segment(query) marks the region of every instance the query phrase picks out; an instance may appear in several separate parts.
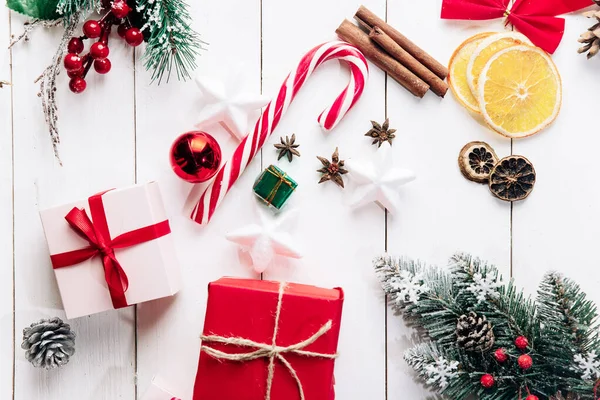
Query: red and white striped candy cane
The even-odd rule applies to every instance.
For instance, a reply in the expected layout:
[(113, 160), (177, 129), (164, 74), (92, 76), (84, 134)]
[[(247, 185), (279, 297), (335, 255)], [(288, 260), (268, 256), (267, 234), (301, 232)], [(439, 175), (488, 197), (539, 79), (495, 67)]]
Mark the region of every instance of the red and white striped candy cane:
[(345, 62), (349, 65), (351, 73), (350, 82), (330, 107), (326, 108), (318, 117), (318, 121), (324, 130), (328, 131), (334, 128), (362, 95), (368, 74), (368, 67), (365, 57), (357, 48), (347, 43), (339, 41), (334, 41), (325, 43), (314, 48), (303, 57), (295, 70), (290, 73), (281, 87), (277, 96), (266, 107), (256, 124), (254, 131), (243, 139), (234, 152), (230, 160), (221, 167), (214, 180), (206, 189), (192, 210), (191, 218), (198, 223), (205, 224), (209, 222), (213, 214), (227, 193), (275, 129), (297, 93), (316, 68), (328, 60), (337, 59)]

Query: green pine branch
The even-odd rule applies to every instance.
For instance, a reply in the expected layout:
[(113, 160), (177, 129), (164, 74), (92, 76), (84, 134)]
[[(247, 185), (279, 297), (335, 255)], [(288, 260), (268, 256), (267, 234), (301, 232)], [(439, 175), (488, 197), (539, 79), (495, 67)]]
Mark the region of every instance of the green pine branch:
[(62, 16), (66, 24), (76, 15), (82, 15), (84, 16), (96, 10), (99, 10), (101, 5), (101, 0), (58, 0), (56, 8), (57, 13)]
[[(600, 338), (598, 334), (598, 315), (596, 305), (589, 300), (575, 283), (556, 274), (548, 274), (541, 283), (536, 302), (527, 296), (510, 280), (504, 283), (496, 267), (470, 255), (458, 253), (451, 258), (449, 268), (442, 269), (404, 258), (379, 257), (374, 264), (383, 288), (394, 308), (416, 326), (424, 330), (430, 340), (406, 352), (405, 359), (421, 377), (435, 386), (428, 372), (440, 357), (458, 362), (457, 373), (443, 387), (437, 386), (437, 391), (454, 400), (461, 400), (474, 396), (487, 400), (512, 400), (525, 397), (528, 391), (542, 399), (548, 399), (559, 391), (577, 393), (584, 399), (593, 399), (593, 387), (600, 375)], [(458, 317), (471, 311), (486, 318), (492, 324), (495, 340), (493, 348), (487, 353), (471, 352), (457, 346), (456, 327)], [(533, 358), (533, 368), (523, 371), (515, 360), (523, 353), (514, 346), (515, 337), (525, 335), (530, 343), (525, 352)], [(493, 374), (497, 384), (491, 389), (484, 389), (479, 382), (484, 373)], [(510, 359), (502, 364), (494, 359), (492, 350), (503, 347)]]
[(156, 80), (160, 83), (164, 79), (169, 80), (174, 69), (178, 79), (186, 80), (190, 78), (190, 71), (196, 68), (196, 58), (202, 48), (202, 42), (198, 34), (191, 27), (191, 18), (188, 10), (188, 6), (183, 0), (138, 0), (136, 11), (144, 22), (141, 28), (147, 42), (144, 57), (146, 70), (152, 70), (152, 81)]

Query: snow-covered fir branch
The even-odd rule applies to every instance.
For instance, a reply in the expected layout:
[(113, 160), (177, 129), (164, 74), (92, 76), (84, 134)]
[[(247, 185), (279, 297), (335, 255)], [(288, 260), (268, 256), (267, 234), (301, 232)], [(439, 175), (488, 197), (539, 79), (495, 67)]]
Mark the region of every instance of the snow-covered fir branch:
[(138, 0), (136, 11), (142, 14), (145, 23), (141, 28), (147, 39), (147, 47), (144, 55), (145, 65), (148, 70), (152, 70), (152, 79), (160, 81), (164, 78), (168, 81), (174, 67), (178, 79), (190, 79), (190, 73), (196, 66), (196, 59), (203, 44), (198, 35), (191, 27), (191, 18), (189, 14), (187, 4), (181, 0)]
[(441, 354), (440, 350), (431, 343), (422, 343), (408, 350), (404, 354), (404, 360), (430, 385), (436, 385), (442, 390), (446, 388), (459, 374), (459, 362), (448, 358)]

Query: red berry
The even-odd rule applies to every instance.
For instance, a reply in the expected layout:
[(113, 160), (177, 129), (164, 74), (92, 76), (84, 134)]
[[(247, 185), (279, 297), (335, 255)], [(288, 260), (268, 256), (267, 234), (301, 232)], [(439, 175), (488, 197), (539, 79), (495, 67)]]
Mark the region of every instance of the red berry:
[(119, 25), (117, 29), (117, 32), (120, 37), (125, 38), (126, 31), (130, 28), (124, 23), (123, 23)]
[(102, 29), (101, 26), (98, 21), (92, 20), (87, 20), (83, 26), (83, 33), (89, 38), (93, 39), (97, 38), (101, 36)]
[(515, 345), (518, 349), (523, 350), (524, 350), (528, 347), (529, 343), (528, 339), (524, 336), (520, 336), (515, 339)]
[(83, 92), (86, 88), (87, 84), (85, 80), (83, 78), (79, 77), (75, 77), (70, 80), (69, 85), (70, 90), (74, 93), (79, 93)]
[(68, 52), (70, 53), (79, 54), (84, 50), (84, 46), (83, 42), (80, 38), (74, 37), (72, 38), (71, 38), (68, 44)]
[(144, 40), (143, 34), (141, 32), (138, 28), (132, 27), (127, 30), (125, 34), (125, 39), (128, 44), (135, 47), (140, 45)]
[(97, 59), (102, 59), (108, 57), (109, 53), (109, 49), (107, 45), (101, 42), (95, 42), (90, 48), (90, 54), (92, 58)]
[(531, 356), (525, 354), (518, 357), (518, 364), (521, 369), (526, 370), (532, 367), (533, 363)]
[(485, 388), (489, 388), (488, 389), (494, 386), (495, 382), (495, 381), (494, 377), (490, 374), (485, 374), (481, 377), (480, 381), (481, 385)]
[(539, 398), (537, 396), (533, 395), (532, 396), (531, 394), (527, 396), (525, 400), (539, 400)]
[(82, 69), (70, 71), (67, 71), (67, 76), (68, 74), (69, 78), (82, 77), (84, 72), (83, 67)]
[(64, 58), (63, 62), (64, 64), (65, 69), (68, 71), (78, 70), (82, 68), (83, 63), (81, 57), (76, 54), (70, 53), (68, 53)]
[(128, 5), (126, 1), (120, 0), (116, 0), (112, 3), (111, 10), (112, 14), (117, 18), (120, 19), (124, 18), (130, 13), (131, 9)]
[(111, 68), (111, 63), (109, 59), (108, 58), (105, 58), (101, 59), (96, 59), (94, 62), (94, 68), (97, 73), (101, 74), (105, 74), (109, 72)]
[(494, 351), (494, 357), (499, 363), (503, 363), (507, 361), (508, 357), (508, 356), (504, 348), (500, 348)]

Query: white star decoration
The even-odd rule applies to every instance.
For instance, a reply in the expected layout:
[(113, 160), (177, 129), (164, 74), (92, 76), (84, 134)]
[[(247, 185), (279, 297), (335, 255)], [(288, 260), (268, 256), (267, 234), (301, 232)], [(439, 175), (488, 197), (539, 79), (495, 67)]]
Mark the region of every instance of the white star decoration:
[(226, 239), (239, 245), (248, 252), (252, 260), (253, 269), (258, 273), (262, 273), (269, 267), (278, 256), (298, 259), (303, 256), (295, 244), (292, 236), (288, 231), (297, 219), (298, 214), (297, 210), (291, 210), (284, 213), (274, 213), (266, 207), (258, 204), (256, 206), (259, 219), (258, 223), (252, 223), (226, 235)]
[(231, 133), (239, 140), (243, 139), (248, 133), (248, 121), (251, 114), (256, 110), (261, 108), (267, 104), (269, 100), (267, 97), (244, 92), (236, 92), (242, 83), (241, 80), (241, 73), (236, 73), (234, 79), (229, 80), (225, 83), (217, 80), (213, 77), (199, 76), (196, 79), (196, 83), (202, 93), (203, 98), (205, 105), (199, 114), (200, 126), (221, 122), (226, 128)]
[(393, 214), (398, 213), (400, 200), (398, 193), (399, 188), (405, 184), (414, 180), (416, 176), (412, 171), (394, 167), (391, 149), (390, 145), (386, 143), (377, 151), (375, 163), (367, 164), (358, 163), (352, 160), (347, 160), (346, 166), (350, 173), (350, 177), (357, 182), (357, 187), (351, 199), (351, 206), (356, 207), (360, 207), (371, 202), (376, 202), (385, 208)]

